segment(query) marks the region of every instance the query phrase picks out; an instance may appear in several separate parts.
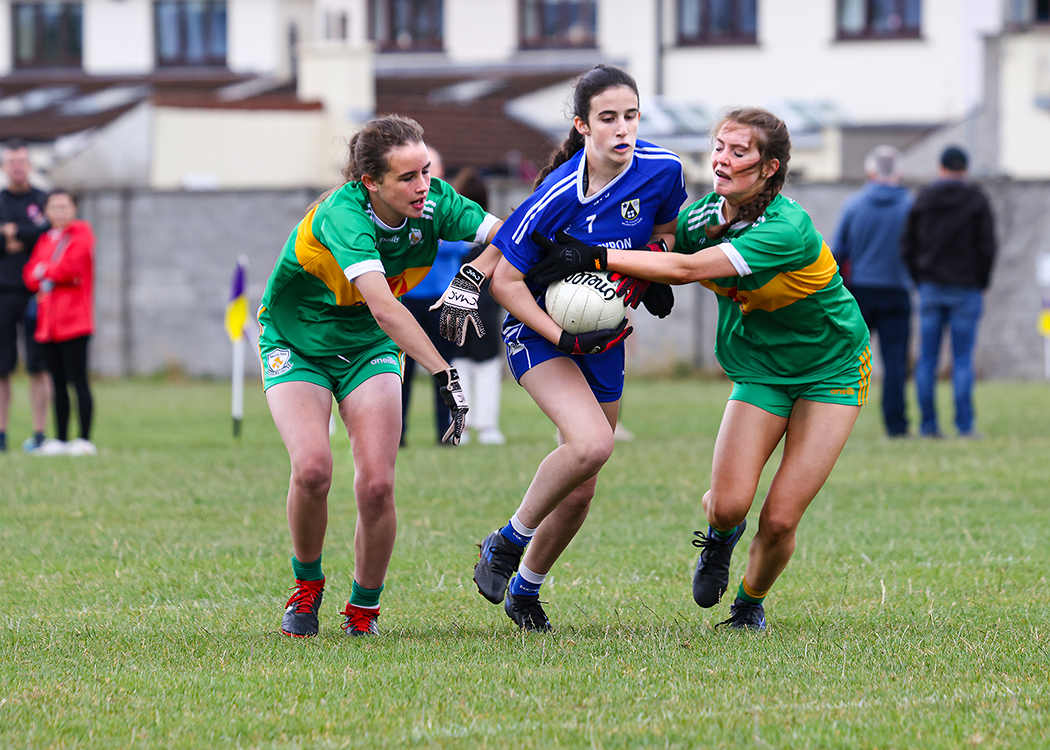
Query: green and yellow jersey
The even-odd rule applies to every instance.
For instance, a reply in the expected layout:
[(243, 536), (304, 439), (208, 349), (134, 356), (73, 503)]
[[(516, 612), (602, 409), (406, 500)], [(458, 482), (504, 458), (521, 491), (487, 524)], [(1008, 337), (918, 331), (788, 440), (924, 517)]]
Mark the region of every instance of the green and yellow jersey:
[(387, 338), (372, 316), (353, 279), (373, 270), (383, 273), (394, 295), (399, 298), (423, 279), (434, 262), (440, 239), (484, 243), (497, 218), (485, 212), (478, 204), (459, 195), (451, 186), (435, 177), (432, 182), (421, 219), (409, 218), (399, 227), (388, 227), (372, 212), (368, 190), (358, 181), (347, 182), (310, 210), (291, 233), (268, 280), (259, 309), (259, 320), (266, 333), (291, 345), (299, 354), (319, 356), (369, 348)]
[(675, 252), (691, 254), (712, 246), (720, 247), (739, 273), (735, 276), (699, 282), (718, 293), (719, 312), (715, 355), (733, 382), (772, 384), (816, 383), (860, 363), (868, 351), (869, 333), (855, 300), (843, 284), (835, 259), (805, 211), (792, 200), (779, 194), (754, 223), (732, 225), (721, 239), (708, 239), (705, 227), (723, 223), (723, 197), (712, 193), (685, 209), (679, 216)]

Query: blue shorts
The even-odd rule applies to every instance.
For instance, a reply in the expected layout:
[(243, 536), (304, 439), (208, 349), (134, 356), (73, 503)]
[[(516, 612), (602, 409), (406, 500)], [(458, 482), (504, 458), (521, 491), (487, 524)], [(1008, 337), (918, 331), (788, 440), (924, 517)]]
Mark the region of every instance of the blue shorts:
[(545, 338), (509, 315), (504, 323), (502, 331), (508, 360), (512, 374), (519, 383), (522, 376), (535, 366), (552, 359), (560, 357), (570, 358), (580, 369), (599, 404), (619, 401), (623, 392), (625, 352), (622, 342), (609, 351), (599, 354), (569, 355), (559, 350)]

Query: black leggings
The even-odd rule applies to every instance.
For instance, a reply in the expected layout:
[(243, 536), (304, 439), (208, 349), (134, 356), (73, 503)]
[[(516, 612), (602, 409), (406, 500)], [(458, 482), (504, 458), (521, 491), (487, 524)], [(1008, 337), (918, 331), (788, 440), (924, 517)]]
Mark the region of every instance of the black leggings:
[(76, 392), (79, 417), (80, 437), (89, 441), (93, 414), (93, 399), (89, 387), (87, 373), (87, 352), (90, 336), (84, 336), (67, 341), (43, 344), (48, 369), (52, 377), (54, 388), (54, 411), (57, 438), (62, 441), (67, 441), (71, 405), (68, 388), (71, 384)]

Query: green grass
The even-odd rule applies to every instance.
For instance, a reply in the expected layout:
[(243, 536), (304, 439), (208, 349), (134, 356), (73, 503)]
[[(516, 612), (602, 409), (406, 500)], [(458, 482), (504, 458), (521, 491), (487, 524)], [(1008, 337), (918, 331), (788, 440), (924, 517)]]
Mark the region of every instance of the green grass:
[[(976, 394), (984, 441), (890, 441), (882, 437), (877, 405), (867, 407), (835, 471), (801, 524), (797, 553), (766, 604), (771, 629), (761, 636), (712, 630), (728, 609), (699, 610), (691, 601), (692, 530), (701, 528), (699, 499), (708, 483), (711, 451), (728, 386), (717, 380), (628, 381), (623, 419), (638, 438), (620, 445), (601, 478), (592, 515), (543, 588), (556, 635), (519, 635), (501, 611), (479, 598), (470, 579), (476, 542), (514, 511), (538, 461), (553, 447), (553, 429), (518, 386), (506, 384), (503, 425), (507, 446), (434, 447), (427, 384), (417, 389), (408, 448), (398, 461), (399, 532), (383, 602), (380, 638), (346, 639), (337, 613), (349, 592), (354, 512), (346, 437), (335, 439), (337, 460), (324, 565), (329, 578), (320, 636), (307, 642), (281, 637), (276, 630), (291, 579), (284, 507), (288, 461), (257, 387), (249, 390), (243, 438), (230, 437), (228, 384), (153, 380), (96, 383), (98, 458), (35, 458), (16, 449), (29, 430), (24, 380), (15, 382), (10, 453), (0, 456), (0, 540), (5, 553), (0, 594), (0, 747), (243, 747), (277, 748), (400, 747), (547, 748), (551, 747), (1034, 748), (1050, 745), (1050, 538), (1050, 389), (1044, 384), (981, 383)], [(739, 581), (745, 555), (736, 555), (731, 585)]]

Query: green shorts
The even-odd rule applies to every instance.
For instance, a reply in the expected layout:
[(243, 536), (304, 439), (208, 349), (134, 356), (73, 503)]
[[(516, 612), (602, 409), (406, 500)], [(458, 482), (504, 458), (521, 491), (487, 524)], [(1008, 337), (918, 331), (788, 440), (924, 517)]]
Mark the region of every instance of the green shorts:
[(260, 351), (264, 391), (277, 383), (288, 382), (307, 382), (317, 384), (330, 390), (338, 403), (369, 378), (381, 373), (394, 373), (403, 379), (404, 365), (404, 355), (392, 341), (382, 342), (372, 347), (356, 351), (348, 355), (329, 355), (313, 357), (300, 354), (284, 342), (268, 340), (265, 336), (260, 338)]
[(771, 413), (786, 418), (790, 417), (795, 402), (798, 398), (817, 402), (861, 406), (867, 403), (870, 380), (870, 353), (866, 352), (860, 367), (854, 366), (835, 377), (816, 383), (784, 384), (734, 383), (729, 399), (751, 404)]

